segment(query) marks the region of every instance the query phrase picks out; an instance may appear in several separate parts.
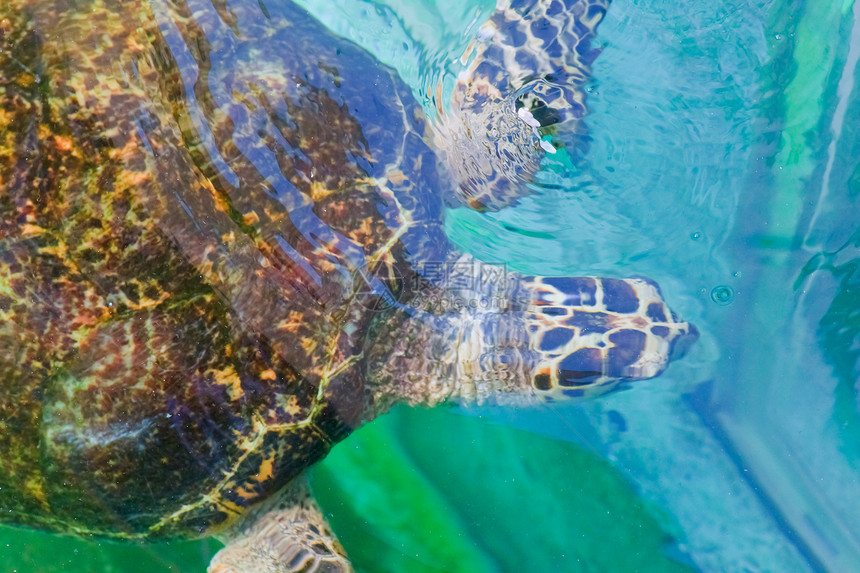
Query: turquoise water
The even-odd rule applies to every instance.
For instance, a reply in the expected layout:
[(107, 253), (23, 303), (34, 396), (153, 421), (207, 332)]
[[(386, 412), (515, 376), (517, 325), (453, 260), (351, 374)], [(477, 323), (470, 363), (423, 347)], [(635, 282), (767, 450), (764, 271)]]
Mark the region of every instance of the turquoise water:
[[(845, 571), (860, 568), (858, 455), (860, 448), (858, 389), (860, 370), (860, 105), (857, 65), (860, 43), (859, 9), (850, 2), (651, 2), (614, 2), (599, 32), (604, 51), (594, 64), (587, 123), (593, 142), (586, 159), (573, 165), (547, 159), (533, 194), (516, 208), (488, 215), (461, 208), (449, 212), (449, 234), (475, 255), (537, 273), (647, 274), (658, 281), (679, 313), (698, 325), (704, 334), (696, 349), (657, 381), (595, 402), (530, 412), (482, 412), (497, 421), (572, 442), (607, 459), (655, 511), (663, 529), (673, 535), (669, 555), (700, 570)], [(492, 553), (502, 570), (516, 570), (516, 556)], [(402, 28), (409, 29), (409, 17), (400, 12)], [(539, 527), (562, 527), (549, 519)], [(572, 571), (588, 566), (567, 564)]]
[[(313, 486), (359, 571), (848, 571), (860, 569), (860, 403), (860, 128), (860, 72), (860, 9), (851, 2), (654, 1), (614, 2), (601, 28), (588, 103), (589, 152), (583, 160), (546, 159), (531, 196), (514, 208), (487, 214), (453, 207), (448, 214), (449, 235), (475, 256), (539, 274), (647, 275), (658, 281), (675, 311), (697, 325), (703, 337), (691, 353), (659, 378), (597, 401), (523, 411), (492, 409), (451, 412), (397, 411), (355, 434), (314, 472)], [(340, 34), (363, 45), (399, 71), (431, 115), (434, 109), (424, 96), (441, 78), (448, 86), (471, 30), (493, 10), (493, 2), (310, 0), (303, 3)], [(2, 571), (202, 571), (219, 544), (210, 541), (129, 548), (4, 530)]]

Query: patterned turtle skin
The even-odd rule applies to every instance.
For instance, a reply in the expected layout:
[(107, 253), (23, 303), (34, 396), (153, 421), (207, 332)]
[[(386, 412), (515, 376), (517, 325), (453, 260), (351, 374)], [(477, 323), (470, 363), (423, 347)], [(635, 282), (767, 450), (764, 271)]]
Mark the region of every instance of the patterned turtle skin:
[[(667, 309), (655, 285), (645, 279), (555, 279), (507, 274), (501, 284), (451, 286), (466, 273), (449, 272), (439, 281), (428, 268), (480, 265), (452, 248), (444, 234), (442, 189), (452, 184), (428, 143), (433, 137), (412, 94), (396, 74), (361, 49), (334, 35), (288, 0), (3, 0), (0, 14), (0, 520), (59, 532), (127, 539), (194, 537), (223, 533), (258, 504), (280, 491), (354, 429), (399, 401), (423, 404), (519, 395), (539, 400), (604, 392), (626, 381), (658, 375), (696, 332)], [(448, 303), (458, 290), (500, 299), (493, 309), (452, 308)]]

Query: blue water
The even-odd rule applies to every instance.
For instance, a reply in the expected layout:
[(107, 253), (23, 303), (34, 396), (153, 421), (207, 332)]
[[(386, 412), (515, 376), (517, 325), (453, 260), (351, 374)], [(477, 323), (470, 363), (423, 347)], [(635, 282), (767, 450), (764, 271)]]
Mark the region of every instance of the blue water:
[[(847, 571), (860, 569), (860, 423), (857, 416), (860, 369), (860, 94), (857, 65), (860, 50), (860, 9), (849, 2), (654, 1), (614, 2), (600, 29), (598, 44), (605, 47), (594, 65), (587, 123), (592, 142), (588, 156), (574, 164), (547, 158), (532, 195), (515, 208), (487, 215), (456, 208), (448, 213), (449, 234), (475, 255), (529, 272), (552, 274), (648, 275), (659, 282), (673, 307), (698, 325), (704, 336), (694, 351), (658, 380), (595, 402), (527, 412), (484, 411), (498, 421), (583, 444), (606, 458), (633, 483), (642, 497), (666, 512), (679, 533), (676, 549), (705, 571)], [(473, 20), (480, 21), (492, 7), (487, 2), (386, 5), (340, 0), (338, 10), (368, 18), (371, 23), (356, 30), (351, 19), (314, 1), (305, 2), (335, 29), (370, 48), (382, 60), (397, 67), (419, 96), (449, 70)]]

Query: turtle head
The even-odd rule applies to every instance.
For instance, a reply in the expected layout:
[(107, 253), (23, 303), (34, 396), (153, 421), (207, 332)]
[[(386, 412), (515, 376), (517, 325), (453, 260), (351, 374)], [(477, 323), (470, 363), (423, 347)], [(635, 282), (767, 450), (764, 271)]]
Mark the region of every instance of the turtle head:
[(526, 319), (533, 359), (532, 384), (536, 394), (548, 399), (568, 397), (587, 397), (607, 392), (626, 382), (655, 377), (665, 370), (671, 360), (681, 357), (699, 336), (694, 325), (682, 321), (667, 307), (655, 282), (645, 278), (613, 279), (588, 277), (580, 278), (528, 277), (525, 283), (531, 299)]
[(524, 395), (542, 400), (586, 398), (603, 394), (636, 380), (652, 378), (663, 372), (671, 361), (681, 357), (699, 335), (694, 326), (678, 319), (667, 307), (655, 282), (645, 278), (613, 279), (589, 277), (563, 278), (524, 276), (466, 258), (452, 266), (448, 283), (430, 294), (420, 291), (411, 301), (375, 318), (364, 354), (374, 403), (385, 407), (398, 401), (433, 405), (452, 400), (461, 403), (516, 403)]

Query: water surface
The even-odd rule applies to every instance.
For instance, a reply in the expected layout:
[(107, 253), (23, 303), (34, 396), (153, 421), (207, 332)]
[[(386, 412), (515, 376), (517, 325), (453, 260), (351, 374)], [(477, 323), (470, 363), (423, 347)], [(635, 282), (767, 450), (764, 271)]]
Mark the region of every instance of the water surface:
[[(455, 207), (448, 211), (448, 235), (476, 256), (531, 273), (615, 276), (646, 275), (658, 281), (672, 307), (698, 327), (703, 336), (695, 349), (660, 378), (593, 402), (524, 411), (397, 412), (350, 437), (314, 474), (314, 485), (346, 547), (361, 571), (522, 571), (522, 563), (536, 563), (534, 570), (840, 571), (860, 568), (860, 404), (860, 131), (859, 10), (851, 1), (614, 1), (596, 41), (603, 48), (589, 86), (588, 154), (574, 160), (564, 154), (546, 158), (531, 195), (513, 208), (487, 214)], [(431, 117), (439, 103), (428, 95), (439, 80), (448, 87), (473, 30), (493, 9), (492, 1), (303, 1), (334, 31), (359, 43), (396, 68)], [(218, 544), (209, 541), (133, 548), (84, 542), (4, 529), (0, 557), (4, 571), (202, 571)]]

